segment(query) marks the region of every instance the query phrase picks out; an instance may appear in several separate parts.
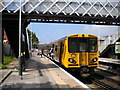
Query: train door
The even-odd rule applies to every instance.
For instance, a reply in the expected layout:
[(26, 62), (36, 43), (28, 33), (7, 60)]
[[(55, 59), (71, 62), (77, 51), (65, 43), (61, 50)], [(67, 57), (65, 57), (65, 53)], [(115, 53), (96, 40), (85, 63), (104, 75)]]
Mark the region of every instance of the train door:
[(85, 66), (88, 65), (88, 54), (87, 50), (88, 46), (87, 43), (87, 39), (83, 38), (80, 38), (80, 42), (79, 40), (80, 44), (79, 45), (80, 51), (79, 56), (80, 64), (81, 66)]
[(87, 66), (88, 64), (88, 52), (81, 52), (79, 56), (80, 56), (80, 60), (79, 58), (80, 61), (80, 65), (83, 66)]
[(62, 42), (60, 42), (60, 50), (59, 61), (61, 65), (62, 63)]

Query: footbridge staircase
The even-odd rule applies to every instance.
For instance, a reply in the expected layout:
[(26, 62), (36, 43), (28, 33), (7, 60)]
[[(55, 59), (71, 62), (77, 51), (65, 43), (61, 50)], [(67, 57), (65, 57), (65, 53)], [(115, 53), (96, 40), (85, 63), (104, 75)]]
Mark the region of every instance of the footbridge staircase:
[[(104, 40), (101, 40), (99, 46), (99, 55), (103, 57), (110, 57), (114, 58), (114, 54), (113, 56), (115, 49), (115, 43), (120, 40), (120, 27), (118, 27), (118, 29), (114, 34), (104, 37)], [(110, 53), (109, 54), (109, 52), (110, 52)]]

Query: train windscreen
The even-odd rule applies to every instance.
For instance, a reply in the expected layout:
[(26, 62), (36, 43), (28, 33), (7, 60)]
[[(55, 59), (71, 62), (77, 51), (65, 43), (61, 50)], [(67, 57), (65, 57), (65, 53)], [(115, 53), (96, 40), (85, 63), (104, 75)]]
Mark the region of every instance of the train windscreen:
[(98, 50), (97, 39), (98, 38), (90, 38), (88, 44), (89, 42), (89, 51), (92, 52), (96, 52)]
[(68, 38), (68, 51), (71, 53), (84, 52), (96, 52), (97, 50), (97, 38)]

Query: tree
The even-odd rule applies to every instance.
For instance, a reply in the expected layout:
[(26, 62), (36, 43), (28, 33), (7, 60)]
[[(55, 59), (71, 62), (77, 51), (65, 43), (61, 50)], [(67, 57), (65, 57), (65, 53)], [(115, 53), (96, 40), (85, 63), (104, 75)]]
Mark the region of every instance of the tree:
[[(27, 29), (28, 30), (28, 34), (30, 41), (31, 39), (31, 33), (32, 35), (32, 44), (34, 48), (37, 48), (38, 43), (39, 45), (39, 40), (35, 33), (30, 31), (31, 30)], [(29, 43), (30, 43), (30, 42), (29, 41)]]

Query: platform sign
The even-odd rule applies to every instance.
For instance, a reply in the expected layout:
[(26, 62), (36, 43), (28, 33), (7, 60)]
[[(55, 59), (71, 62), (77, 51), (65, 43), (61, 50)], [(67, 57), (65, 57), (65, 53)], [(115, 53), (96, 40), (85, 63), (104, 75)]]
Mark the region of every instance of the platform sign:
[(115, 52), (116, 54), (120, 54), (120, 42), (116, 42), (115, 47)]

